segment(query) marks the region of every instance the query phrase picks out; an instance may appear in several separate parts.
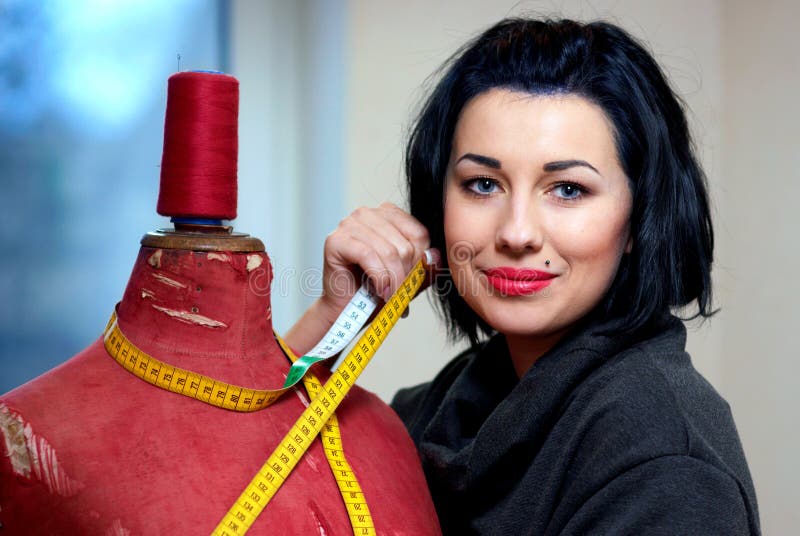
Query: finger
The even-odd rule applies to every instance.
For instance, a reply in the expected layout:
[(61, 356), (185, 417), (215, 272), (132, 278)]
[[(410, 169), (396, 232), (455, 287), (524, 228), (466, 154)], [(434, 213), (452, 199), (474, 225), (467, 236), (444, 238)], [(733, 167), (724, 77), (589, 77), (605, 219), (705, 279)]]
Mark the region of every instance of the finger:
[(342, 226), (351, 238), (362, 242), (375, 250), (385, 270), (378, 272), (368, 271), (366, 275), (374, 283), (379, 295), (385, 299), (397, 289), (410, 268), (405, 265), (409, 263), (404, 257), (412, 258), (413, 252), (413, 247), (399, 232), (395, 227), (374, 211), (362, 212), (355, 217), (345, 221)]
[(394, 245), (403, 261), (406, 271), (410, 270), (414, 263), (420, 259), (424, 250), (428, 245), (429, 240), (427, 230), (413, 217), (398, 207), (390, 203), (384, 203), (375, 209), (366, 209), (357, 211), (353, 214), (354, 219), (374, 230), (380, 234)]
[[(436, 270), (440, 267), (441, 261), (441, 254), (437, 248), (429, 248), (423, 251), (423, 261), (426, 273), (424, 281), (414, 297), (418, 296), (432, 284), (436, 274)], [(407, 318), (410, 313), (410, 303), (401, 315), (401, 318)]]
[[(392, 291), (396, 290), (403, 279), (424, 254), (424, 250), (428, 247), (428, 232), (417, 220), (394, 205), (386, 203), (377, 209), (370, 209), (354, 213), (353, 225), (360, 223), (376, 235), (393, 246), (402, 266), (394, 275), (391, 287)], [(390, 249), (384, 249), (381, 253), (387, 266), (394, 266), (393, 258), (394, 254)]]
[(371, 229), (363, 229), (357, 240), (364, 241), (366, 246), (374, 250), (383, 265), (383, 269), (378, 272), (366, 273), (368, 279), (374, 283), (379, 296), (385, 300), (395, 292), (406, 275), (407, 271), (402, 258), (396, 246), (384, 236)]
[(340, 228), (335, 232), (328, 236), (325, 243), (325, 261), (328, 266), (327, 275), (328, 279), (325, 283), (325, 287), (333, 295), (329, 297), (338, 301), (351, 298), (361, 284), (361, 274), (372, 275), (374, 286), (383, 288), (389, 281), (373, 280), (376, 274), (385, 274), (389, 271), (374, 248), (364, 241)]
[(385, 300), (398, 288), (405, 275), (403, 265), (395, 246), (373, 230), (358, 223), (350, 223), (348, 227), (355, 228), (353, 232), (347, 234), (350, 250), (355, 251), (357, 255), (354, 259), (362, 270), (362, 281), (365, 279), (373, 294)]
[(423, 259), (425, 271), (425, 278), (421, 287), (418, 292), (419, 295), (432, 284), (436, 277), (437, 272), (441, 267), (441, 252), (436, 248), (428, 248), (423, 253)]
[(424, 250), (430, 247), (430, 240), (428, 231), (418, 220), (402, 209), (391, 203), (384, 203), (378, 208), (390, 224), (402, 235), (403, 239), (408, 241), (413, 246), (413, 253), (410, 254), (410, 262), (412, 266), (422, 257)]

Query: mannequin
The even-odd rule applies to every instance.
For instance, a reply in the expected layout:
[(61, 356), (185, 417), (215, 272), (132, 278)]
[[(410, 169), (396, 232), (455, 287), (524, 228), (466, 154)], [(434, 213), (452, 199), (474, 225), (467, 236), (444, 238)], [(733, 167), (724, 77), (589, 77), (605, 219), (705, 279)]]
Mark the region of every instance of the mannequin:
[[(133, 375), (109, 356), (101, 338), (65, 363), (0, 398), (0, 534), (210, 534), (306, 406), (309, 397), (301, 387), (290, 390), (271, 406), (251, 413), (237, 413), (153, 386)], [(262, 389), (280, 388), (291, 364), (273, 337), (269, 288), (272, 278), (271, 263), (261, 241), (219, 225), (176, 225), (176, 229), (146, 234), (121, 303), (117, 305), (118, 328), (142, 351), (166, 363), (236, 385)], [(344, 451), (364, 493), (378, 534), (439, 534), (438, 524), (414, 446), (396, 415), (374, 395), (355, 386), (337, 410)], [(347, 512), (318, 438), (247, 534), (304, 534), (336, 535), (353, 533)], [(322, 382), (328, 374), (316, 365), (312, 370)]]

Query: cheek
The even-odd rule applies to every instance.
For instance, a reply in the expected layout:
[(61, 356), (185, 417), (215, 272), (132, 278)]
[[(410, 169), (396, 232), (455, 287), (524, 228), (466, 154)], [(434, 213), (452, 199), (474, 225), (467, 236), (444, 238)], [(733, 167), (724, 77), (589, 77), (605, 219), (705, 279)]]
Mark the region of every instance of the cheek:
[[(572, 214), (567, 211), (552, 216), (548, 221), (549, 235), (556, 250), (574, 269), (585, 263), (594, 265), (598, 263), (609, 263), (608, 271), (614, 269), (623, 251), (627, 238), (628, 216), (624, 207), (615, 209), (601, 210)], [(602, 269), (602, 266), (592, 266), (596, 269)]]
[(445, 243), (447, 250), (446, 255), (450, 266), (454, 269), (458, 266), (462, 266), (471, 261), (478, 252), (490, 244), (493, 235), (490, 211), (484, 210), (477, 210), (474, 206), (457, 199), (445, 203), (444, 222)]

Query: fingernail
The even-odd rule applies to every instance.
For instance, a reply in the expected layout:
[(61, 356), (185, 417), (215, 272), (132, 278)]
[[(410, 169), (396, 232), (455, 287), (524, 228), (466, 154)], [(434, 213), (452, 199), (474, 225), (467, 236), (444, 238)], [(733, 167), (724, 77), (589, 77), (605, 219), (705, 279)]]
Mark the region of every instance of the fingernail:
[(386, 285), (388, 286), (384, 287), (380, 295), (385, 302), (388, 302), (391, 296), (390, 287), (390, 286)]
[(439, 250), (435, 248), (430, 248), (424, 251), (425, 262), (429, 267), (438, 266), (441, 259), (441, 256)]

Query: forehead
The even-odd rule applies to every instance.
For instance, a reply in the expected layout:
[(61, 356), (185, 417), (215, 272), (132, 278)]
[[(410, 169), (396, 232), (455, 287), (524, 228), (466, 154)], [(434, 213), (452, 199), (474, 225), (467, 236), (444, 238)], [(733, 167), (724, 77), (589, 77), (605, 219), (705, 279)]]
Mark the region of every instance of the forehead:
[(457, 153), (481, 151), (488, 156), (537, 160), (580, 158), (604, 166), (619, 166), (612, 125), (601, 108), (583, 97), (572, 94), (536, 95), (504, 89), (492, 89), (475, 97), (466, 104), (461, 113), (454, 132), (453, 147), (454, 157)]

